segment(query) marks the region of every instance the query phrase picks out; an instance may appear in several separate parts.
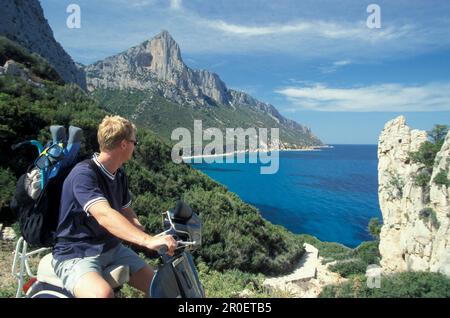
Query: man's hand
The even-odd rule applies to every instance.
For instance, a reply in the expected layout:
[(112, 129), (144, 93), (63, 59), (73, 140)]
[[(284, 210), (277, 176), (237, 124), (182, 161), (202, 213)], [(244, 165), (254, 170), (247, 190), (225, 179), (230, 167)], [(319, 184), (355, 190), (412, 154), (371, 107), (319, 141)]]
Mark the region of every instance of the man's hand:
[(137, 228), (136, 224), (128, 219), (121, 213), (111, 208), (108, 202), (104, 201), (99, 201), (91, 206), (89, 209), (89, 213), (96, 219), (98, 223), (115, 236), (130, 243), (145, 247), (145, 248), (157, 251), (161, 246), (166, 245), (168, 249), (168, 254), (172, 256), (174, 254), (177, 244), (174, 238), (170, 235), (154, 236), (150, 236), (140, 229)]
[(156, 236), (152, 237), (146, 242), (145, 247), (152, 250), (158, 251), (159, 248), (164, 245), (167, 246), (168, 250), (167, 254), (171, 256), (173, 255), (177, 246), (177, 243), (173, 237), (174, 236), (168, 235), (162, 235), (160, 236)]

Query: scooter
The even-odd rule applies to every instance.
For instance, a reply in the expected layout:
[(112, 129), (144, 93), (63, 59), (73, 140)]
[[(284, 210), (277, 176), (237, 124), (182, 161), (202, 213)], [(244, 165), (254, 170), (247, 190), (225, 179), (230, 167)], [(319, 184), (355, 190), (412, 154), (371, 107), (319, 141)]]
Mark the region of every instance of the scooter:
[[(152, 281), (149, 294), (151, 298), (205, 298), (205, 293), (192, 257), (191, 252), (201, 246), (201, 238), (202, 222), (186, 203), (178, 200), (175, 209), (163, 212), (163, 232), (157, 235), (172, 235), (177, 242), (177, 247), (173, 256), (167, 255), (167, 247), (163, 246), (157, 251), (161, 259), (161, 264), (156, 271)], [(63, 288), (63, 283), (55, 273), (52, 266), (52, 253), (45, 255), (38, 264), (37, 275), (32, 275), (28, 261), (31, 255), (43, 252), (50, 249), (41, 249), (27, 253), (20, 252), (21, 243), (26, 249), (26, 242), (21, 238), (16, 246), (12, 270), (13, 274), (19, 282), (17, 297), (23, 296), (20, 290), (22, 286), (25, 298), (74, 298), (72, 294)], [(103, 276), (118, 296), (124, 284), (128, 282), (130, 277), (129, 267), (125, 265), (114, 265), (104, 269)], [(25, 270), (31, 278), (27, 283), (23, 284), (25, 274)]]

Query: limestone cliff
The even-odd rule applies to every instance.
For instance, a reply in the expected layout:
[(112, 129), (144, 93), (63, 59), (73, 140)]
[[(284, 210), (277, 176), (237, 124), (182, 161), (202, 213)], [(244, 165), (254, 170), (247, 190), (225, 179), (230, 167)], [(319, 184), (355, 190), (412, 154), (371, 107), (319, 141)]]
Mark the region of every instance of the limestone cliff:
[(388, 273), (408, 270), (440, 272), (450, 276), (450, 189), (448, 185), (437, 184), (434, 180), (437, 174), (442, 171), (449, 173), (450, 155), (450, 131), (446, 137), (445, 142), (436, 156), (430, 182), (424, 187), (416, 185), (415, 178), (423, 167), (419, 164), (411, 162), (409, 153), (417, 151), (422, 143), (426, 141), (428, 137), (426, 131), (412, 130), (405, 124), (405, 117), (401, 116), (387, 123), (380, 136), (378, 147), (379, 202), (383, 217), (383, 224), (380, 236), (380, 251), (382, 258), (381, 264), (384, 271)]
[(229, 99), (227, 88), (217, 74), (201, 70), (193, 70), (187, 67), (182, 60), (179, 46), (167, 31), (163, 31), (152, 39), (144, 42), (121, 53), (90, 65), (86, 68), (88, 87), (90, 91), (100, 88), (115, 89), (124, 89), (129, 88), (143, 90), (153, 90), (159, 92), (163, 96), (178, 103), (184, 103), (204, 106), (215, 102), (227, 105)]
[(65, 82), (75, 83), (84, 89), (86, 88), (86, 81), (84, 72), (76, 66), (72, 59), (55, 39), (38, 0), (2, 0), (0, 14), (0, 34), (16, 42), (30, 51), (38, 54), (48, 61), (54, 68)]

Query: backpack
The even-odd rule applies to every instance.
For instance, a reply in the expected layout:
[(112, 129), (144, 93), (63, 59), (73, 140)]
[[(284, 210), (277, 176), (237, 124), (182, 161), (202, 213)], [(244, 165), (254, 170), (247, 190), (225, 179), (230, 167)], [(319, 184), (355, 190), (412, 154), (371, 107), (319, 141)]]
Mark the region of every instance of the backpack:
[(22, 175), (19, 179), (16, 185), (16, 191), (10, 205), (11, 209), (15, 212), (18, 217), (19, 225), (22, 236), (27, 243), (35, 247), (49, 247), (54, 245), (55, 241), (55, 233), (58, 222), (60, 202), (61, 198), (62, 188), (65, 179), (76, 163), (63, 169), (53, 178), (48, 181), (40, 193), (37, 199), (33, 199), (26, 190), (27, 174)]
[[(81, 161), (78, 157), (82, 132), (80, 128), (71, 126), (69, 129), (69, 141), (65, 143), (65, 128), (61, 126), (51, 126), (51, 132), (54, 137), (53, 142), (48, 143), (46, 148), (40, 152), (38, 159), (28, 167), (27, 172), (20, 176), (16, 184), (16, 190), (10, 204), (11, 211), (14, 211), (18, 219), (21, 235), (28, 244), (34, 247), (51, 247), (56, 243), (55, 234), (58, 223), (60, 203), (63, 184), (65, 179), (76, 164)], [(53, 157), (47, 154), (48, 150), (57, 143), (62, 148), (61, 155)], [(37, 168), (40, 173), (35, 173)], [(36, 184), (40, 187), (36, 190)], [(47, 155), (47, 159), (42, 157)]]

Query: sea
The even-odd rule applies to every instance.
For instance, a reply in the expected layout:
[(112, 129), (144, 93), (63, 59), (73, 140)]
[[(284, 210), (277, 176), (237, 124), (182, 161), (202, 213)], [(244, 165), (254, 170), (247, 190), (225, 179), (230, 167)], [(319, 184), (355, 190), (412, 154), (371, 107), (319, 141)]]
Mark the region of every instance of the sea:
[(279, 172), (272, 174), (261, 174), (261, 167), (269, 164), (249, 163), (248, 154), (244, 163), (204, 163), (191, 164), (195, 167), (240, 196), (242, 200), (258, 208), (263, 218), (274, 224), (280, 225), (295, 233), (313, 235), (322, 241), (335, 242), (354, 248), (364, 241), (373, 240), (367, 228), (371, 218), (376, 217), (382, 220), (381, 212), (378, 201), (377, 156), (377, 145), (329, 145), (332, 147), (308, 151), (279, 151)]

